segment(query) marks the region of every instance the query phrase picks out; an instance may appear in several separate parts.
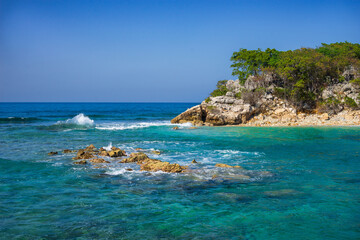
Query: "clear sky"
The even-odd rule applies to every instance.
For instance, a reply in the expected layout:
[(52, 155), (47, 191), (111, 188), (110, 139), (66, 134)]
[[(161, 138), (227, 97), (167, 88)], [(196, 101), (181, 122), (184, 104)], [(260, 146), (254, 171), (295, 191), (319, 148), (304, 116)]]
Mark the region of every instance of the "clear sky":
[(360, 43), (360, 1), (289, 1), (277, 1), (185, 0), (103, 1), (52, 0), (36, 1), (0, 0), (0, 101), (91, 102), (201, 102), (214, 88), (218, 80), (231, 79), (230, 58), (233, 52), (240, 48), (255, 49), (275, 48), (279, 50), (295, 49), (301, 47), (316, 47), (323, 42), (327, 43), (345, 41)]

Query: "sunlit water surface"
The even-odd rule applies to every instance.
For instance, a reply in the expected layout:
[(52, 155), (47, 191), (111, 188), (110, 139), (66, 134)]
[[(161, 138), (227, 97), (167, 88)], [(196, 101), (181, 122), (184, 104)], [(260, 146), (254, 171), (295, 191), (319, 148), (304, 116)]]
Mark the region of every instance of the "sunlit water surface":
[[(173, 130), (169, 120), (195, 103), (152, 104), (148, 103), (113, 103), (96, 104), (68, 103), (46, 104), (34, 103), (20, 104), (0, 103), (0, 239), (360, 239), (360, 127), (201, 127), (191, 130), (189, 125), (179, 125), (180, 130)], [(137, 164), (121, 164), (114, 160), (105, 168), (98, 168), (94, 165), (73, 165), (72, 154), (61, 154), (62, 149), (79, 149), (93, 143), (97, 148), (107, 146), (111, 143), (129, 153), (138, 148), (147, 149), (150, 157), (189, 166), (190, 173), (177, 174), (141, 172)], [(213, 167), (217, 162), (241, 166), (245, 169), (222, 169)], [(153, 155), (150, 150), (161, 150), (161, 155)], [(58, 151), (59, 155), (47, 156), (49, 151)], [(249, 179), (237, 178), (240, 174), (249, 176)], [(199, 164), (190, 164), (194, 158)], [(130, 172), (126, 168), (135, 169)]]

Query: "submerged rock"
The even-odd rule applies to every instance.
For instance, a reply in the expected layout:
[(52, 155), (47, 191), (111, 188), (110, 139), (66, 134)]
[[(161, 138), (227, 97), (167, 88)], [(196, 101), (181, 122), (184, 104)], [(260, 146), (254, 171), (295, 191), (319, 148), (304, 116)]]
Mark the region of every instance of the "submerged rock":
[(288, 197), (295, 196), (303, 194), (302, 193), (293, 189), (282, 189), (280, 190), (268, 191), (264, 192), (264, 195), (268, 197), (275, 198)]
[(75, 164), (87, 164), (87, 161), (83, 160), (79, 160), (81, 161), (72, 162)]
[(224, 177), (224, 179), (229, 180), (247, 180), (251, 178), (250, 176), (243, 174), (237, 174), (235, 175), (229, 175)]
[(158, 155), (160, 155), (162, 153), (158, 150), (153, 150), (152, 153)]
[(64, 152), (62, 153), (71, 153), (76, 152), (76, 150), (72, 150), (66, 149), (62, 151)]
[(180, 128), (177, 126), (176, 126), (171, 129), (177, 130)]
[(220, 193), (215, 193), (214, 195), (223, 199), (226, 201), (233, 202), (244, 202), (251, 201), (252, 199), (250, 196), (242, 194), (233, 193), (219, 192)]
[(225, 164), (219, 163), (215, 165), (215, 167), (228, 168), (237, 168), (244, 169), (240, 166), (233, 166)]
[(110, 162), (105, 160), (101, 158), (96, 158), (89, 161), (92, 163), (110, 163)]
[(59, 153), (57, 152), (49, 152), (48, 154), (49, 156), (56, 155)]

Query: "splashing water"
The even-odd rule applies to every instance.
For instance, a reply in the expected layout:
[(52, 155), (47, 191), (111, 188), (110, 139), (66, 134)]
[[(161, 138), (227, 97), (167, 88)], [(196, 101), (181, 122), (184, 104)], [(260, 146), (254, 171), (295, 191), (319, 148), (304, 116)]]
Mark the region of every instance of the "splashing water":
[(103, 147), (106, 151), (110, 151), (112, 147), (112, 142), (110, 142), (108, 146), (104, 147)]
[(94, 120), (91, 119), (82, 113), (80, 113), (74, 117), (65, 121), (66, 122), (61, 122), (59, 123), (73, 124), (80, 125), (93, 126), (94, 124)]

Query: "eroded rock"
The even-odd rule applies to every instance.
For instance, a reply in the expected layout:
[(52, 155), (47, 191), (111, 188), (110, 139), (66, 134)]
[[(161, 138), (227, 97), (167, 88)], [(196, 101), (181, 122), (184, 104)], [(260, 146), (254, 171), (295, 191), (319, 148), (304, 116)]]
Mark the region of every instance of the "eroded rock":
[(140, 170), (143, 171), (151, 171), (153, 172), (160, 171), (172, 173), (179, 173), (183, 171), (186, 167), (181, 166), (178, 164), (177, 163), (171, 164), (168, 162), (163, 162), (159, 160), (153, 159), (145, 159), (147, 160), (143, 161), (140, 167)]
[(158, 150), (157, 150), (150, 151), (154, 154), (159, 155), (162, 153)]
[(95, 157), (94, 155), (90, 153), (85, 151), (84, 149), (79, 149), (81, 150), (78, 150), (76, 157), (73, 158), (73, 160), (84, 159), (90, 159)]
[(226, 168), (235, 168), (244, 169), (240, 166), (233, 166), (225, 164), (219, 163), (215, 165), (215, 167)]
[(141, 152), (136, 152), (138, 153), (131, 153), (129, 157), (122, 160), (121, 163), (140, 163), (147, 159), (149, 159), (149, 158), (146, 154)]
[(93, 163), (110, 163), (110, 162), (105, 160), (101, 158), (94, 158), (96, 159), (91, 159), (90, 162)]
[(62, 153), (71, 153), (76, 152), (76, 150), (72, 150), (66, 149), (62, 151), (64, 152)]
[(73, 162), (75, 164), (84, 165), (82, 164), (87, 164), (87, 161), (85, 160), (82, 160)]

